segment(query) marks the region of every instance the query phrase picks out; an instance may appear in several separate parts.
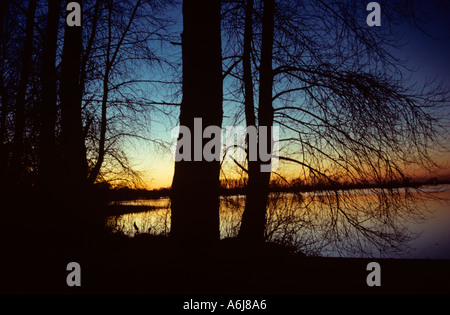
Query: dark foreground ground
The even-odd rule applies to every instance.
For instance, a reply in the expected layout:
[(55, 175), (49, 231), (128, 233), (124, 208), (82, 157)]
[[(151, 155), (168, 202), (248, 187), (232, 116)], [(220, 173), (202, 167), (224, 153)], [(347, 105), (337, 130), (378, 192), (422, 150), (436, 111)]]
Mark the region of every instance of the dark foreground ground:
[[(438, 294), (450, 295), (450, 260), (357, 259), (308, 257), (290, 252), (287, 248), (272, 244), (257, 246), (239, 243), (235, 240), (223, 240), (210, 249), (193, 244), (175, 244), (167, 238), (141, 235), (132, 239), (103, 233), (92, 234), (80, 232), (100, 230), (75, 217), (81, 205), (87, 203), (74, 200), (71, 211), (66, 197), (62, 197), (63, 205), (50, 209), (48, 197), (43, 201), (13, 195), (3, 209), (0, 230), (0, 294), (56, 294), (60, 295), (83, 294), (95, 295), (114, 294), (175, 295), (245, 295), (356, 294), (360, 295), (373, 294)], [(69, 287), (65, 281), (69, 273), (66, 269), (68, 262), (78, 262), (81, 267), (81, 287)], [(381, 268), (381, 287), (368, 287), (366, 280), (370, 271), (366, 270), (368, 263), (373, 261), (378, 262)], [(81, 235), (89, 235), (75, 240), (67, 239), (67, 228), (70, 224)], [(98, 210), (98, 205), (83, 208), (84, 212)]]
[[(168, 294), (207, 295), (264, 295), (339, 294), (450, 294), (450, 261), (446, 260), (355, 259), (306, 257), (290, 253), (285, 249), (272, 244), (250, 248), (236, 244), (234, 240), (224, 240), (214, 249), (208, 250), (186, 246), (180, 247), (170, 243), (166, 238), (140, 237), (134, 239), (113, 238), (105, 242), (95, 241), (83, 248), (73, 249), (69, 252), (62, 247), (45, 250), (28, 248), (27, 252), (23, 252), (20, 248), (10, 249), (2, 254), (0, 294), (139, 294), (162, 295)], [(81, 287), (69, 287), (66, 283), (66, 278), (70, 271), (66, 270), (67, 263), (77, 261), (81, 267)], [(366, 270), (367, 264), (372, 261), (379, 262), (381, 269), (381, 287), (369, 287), (366, 282), (366, 277), (371, 272)]]

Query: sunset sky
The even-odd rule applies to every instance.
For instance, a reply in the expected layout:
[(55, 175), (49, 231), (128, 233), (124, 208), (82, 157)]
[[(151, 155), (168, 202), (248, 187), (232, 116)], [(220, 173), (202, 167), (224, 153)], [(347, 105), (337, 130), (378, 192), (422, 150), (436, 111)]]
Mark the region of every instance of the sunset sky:
[[(450, 23), (440, 11), (429, 11), (431, 23), (426, 26), (425, 30), (432, 36), (441, 40), (431, 38), (416, 30), (412, 31), (406, 26), (396, 26), (406, 30), (405, 38), (408, 42), (402, 49), (394, 52), (395, 56), (406, 59), (409, 65), (418, 70), (412, 76), (412, 81), (417, 81), (419, 86), (428, 79), (436, 78), (446, 82), (450, 88)], [(131, 159), (135, 166), (135, 169), (141, 172), (146, 188), (152, 189), (166, 187), (170, 187), (172, 181), (174, 166), (173, 156), (168, 148), (164, 149), (159, 147), (155, 151), (155, 145), (144, 143), (140, 141), (134, 143), (129, 148)], [(175, 109), (172, 123), (156, 120), (152, 122), (150, 138), (158, 139), (175, 144), (175, 138), (171, 137), (171, 131), (175, 124), (179, 113)], [(450, 154), (448, 150), (436, 155), (436, 160), (444, 167), (439, 171), (439, 175), (450, 175)], [(225, 112), (224, 127), (230, 123), (228, 117), (233, 115), (234, 105), (224, 103)], [(281, 174), (295, 176), (295, 168), (282, 168), (278, 170)], [(176, 28), (181, 30), (182, 26), (181, 10), (176, 14), (178, 22)], [(424, 175), (417, 172), (418, 177)], [(450, 145), (450, 138), (447, 134), (448, 140)], [(383, 23), (381, 27), (387, 27)]]

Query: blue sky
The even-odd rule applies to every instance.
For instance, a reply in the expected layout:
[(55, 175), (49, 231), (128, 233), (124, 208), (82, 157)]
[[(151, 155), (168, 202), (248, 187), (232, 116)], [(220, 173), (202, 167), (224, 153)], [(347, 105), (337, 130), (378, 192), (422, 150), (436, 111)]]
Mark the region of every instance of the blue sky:
[[(396, 25), (395, 29), (399, 30), (405, 33), (405, 38), (406, 44), (400, 49), (393, 52), (396, 56), (407, 60), (407, 64), (418, 70), (412, 76), (412, 82), (418, 82), (419, 85), (429, 79), (435, 78), (444, 82), (446, 86), (450, 89), (450, 22), (449, 13), (442, 10), (430, 9), (432, 7), (423, 5), (425, 12), (430, 18), (425, 28), (426, 32), (432, 37), (426, 35), (420, 31), (411, 29), (406, 24)], [(174, 162), (170, 150), (159, 149), (155, 151), (153, 146), (149, 146), (137, 143), (132, 151), (132, 161), (134, 161), (136, 169), (141, 171), (145, 182), (148, 188), (169, 187), (172, 182)], [(176, 125), (177, 117), (174, 117), (170, 123), (164, 120), (160, 122), (154, 121), (152, 129), (152, 137), (175, 143), (175, 138), (171, 138), (170, 129)], [(174, 28), (181, 31), (181, 6), (179, 11), (174, 10), (172, 14), (177, 17), (178, 23)], [(225, 115), (230, 114), (234, 109), (228, 104), (225, 110)], [(441, 159), (450, 162), (448, 152), (441, 155)], [(386, 22), (382, 20), (382, 27), (387, 27)], [(178, 48), (180, 51), (180, 46), (174, 47), (173, 54)], [(177, 116), (178, 110), (173, 112)], [(227, 107), (230, 112), (227, 112)]]

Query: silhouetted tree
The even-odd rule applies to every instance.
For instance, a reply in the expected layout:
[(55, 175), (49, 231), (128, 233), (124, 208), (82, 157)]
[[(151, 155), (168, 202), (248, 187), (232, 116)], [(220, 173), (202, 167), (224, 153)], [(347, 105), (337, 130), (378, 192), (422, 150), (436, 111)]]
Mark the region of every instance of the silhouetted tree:
[[(72, 175), (80, 180), (94, 183), (114, 180), (131, 183), (139, 180), (139, 174), (131, 167), (130, 152), (124, 146), (138, 139), (158, 145), (158, 141), (149, 136), (151, 112), (157, 112), (160, 119), (170, 112), (165, 102), (158, 102), (152, 92), (163, 86), (177, 84), (167, 78), (168, 69), (177, 67), (156, 53), (171, 38), (168, 29), (172, 21), (162, 13), (174, 3), (170, 0), (150, 1), (133, 0), (120, 2), (97, 0), (83, 0), (82, 27), (67, 27), (60, 11), (66, 9), (66, 1), (52, 1), (16, 3), (1, 1), (2, 26), (1, 57), (1, 109), (0, 122), (1, 140), (0, 168), (3, 182), (19, 181), (28, 185), (51, 183), (56, 173), (69, 182)], [(33, 6), (35, 11), (32, 21), (29, 17)], [(78, 63), (78, 52), (82, 59)], [(78, 166), (69, 166), (76, 162)], [(10, 175), (7, 181), (6, 172)]]
[(151, 112), (166, 115), (164, 104), (156, 104), (151, 100), (154, 91), (171, 84), (167, 74), (172, 64), (157, 52), (172, 37), (166, 28), (173, 22), (164, 16), (164, 11), (171, 7), (173, 1), (143, 1), (137, 0), (117, 2), (96, 0), (89, 2), (88, 11), (85, 15), (85, 40), (81, 71), (81, 82), (83, 89), (83, 117), (86, 142), (88, 167), (88, 183), (95, 183), (109, 181), (133, 182), (139, 180), (139, 174), (132, 169), (128, 153), (123, 146), (137, 139), (151, 143), (157, 142), (148, 136), (152, 119)]
[(34, 24), (37, 0), (29, 0), (26, 16), (26, 24), (24, 44), (21, 59), (21, 66), (19, 82), (15, 105), (15, 122), (11, 169), (12, 179), (16, 185), (21, 182), (24, 171), (24, 156), (23, 158), (24, 150), (25, 111), (25, 107), (27, 96), (27, 87), (31, 70), (33, 42)]
[[(220, 13), (221, 5), (219, 0), (184, 0), (183, 5), (183, 23), (182, 46), (183, 76), (183, 97), (180, 109), (180, 125), (189, 128), (193, 134), (189, 142), (191, 149), (191, 161), (175, 161), (175, 170), (172, 187), (171, 198), (171, 235), (174, 239), (204, 243), (217, 241), (219, 237), (219, 198), (218, 194), (220, 166), (220, 161), (207, 161), (203, 155), (200, 161), (194, 161), (194, 118), (202, 118), (202, 131), (209, 126), (222, 126), (222, 71)], [(202, 151), (204, 146), (208, 139), (203, 139), (201, 146)]]
[[(448, 100), (448, 93), (437, 84), (425, 86), (422, 90), (407, 85), (402, 64), (392, 54), (392, 49), (398, 48), (398, 38), (390, 25), (376, 30), (367, 27), (365, 5), (358, 1), (329, 3), (322, 1), (275, 1), (274, 9), (272, 77), (273, 85), (268, 88), (264, 81), (264, 36), (268, 34), (264, 29), (267, 4), (263, 1), (255, 3), (253, 29), (256, 36), (251, 37), (248, 26), (249, 1), (233, 10), (239, 13), (227, 19), (233, 26), (244, 30), (243, 35), (236, 35), (231, 41), (236, 49), (231, 51), (229, 58), (242, 59), (242, 73), (238, 66), (230, 75), (242, 81), (247, 126), (252, 124), (251, 100), (248, 94), (253, 88), (250, 81), (259, 83), (255, 86), (259, 89), (258, 112), (258, 121), (267, 107), (264, 95), (269, 89), (274, 110), (273, 122), (282, 128), (281, 168), (291, 163), (297, 164), (301, 178), (309, 182), (326, 184), (330, 187), (338, 187), (341, 178), (384, 186), (392, 182), (401, 182), (406, 179), (409, 166), (418, 165), (430, 170), (435, 165), (429, 148), (439, 145), (439, 139), (446, 131), (441, 126), (438, 113)], [(336, 223), (341, 219), (367, 237), (392, 239), (393, 234), (376, 233), (382, 226), (372, 226), (370, 233), (361, 221), (366, 220), (364, 209), (360, 209), (361, 217), (351, 216), (343, 205), (352, 203), (351, 199), (332, 189), (329, 193), (329, 210)], [(404, 1), (381, 5), (387, 20), (385, 24), (407, 21), (416, 26), (419, 21), (419, 12), (414, 4)], [(266, 206), (250, 206), (253, 188), (251, 184), (253, 175), (252, 163), (248, 161), (248, 203), (243, 218), (241, 236), (250, 224), (247, 220), (250, 209), (262, 209)], [(261, 240), (261, 227), (266, 215), (265, 210), (253, 211), (252, 238)], [(392, 199), (392, 205), (397, 204), (395, 196), (396, 189), (381, 189), (383, 203)], [(248, 46), (252, 46), (251, 57), (253, 66), (252, 80), (249, 75)], [(260, 200), (266, 200), (264, 188), (260, 186)], [(272, 122), (267, 120), (255, 122), (261, 126)], [(246, 21), (245, 25), (236, 21), (236, 16)], [(260, 183), (269, 181), (259, 179)]]
[(39, 168), (40, 184), (48, 188), (55, 184), (56, 176), (58, 169), (58, 163), (56, 145), (56, 139), (57, 101), (57, 78), (56, 65), (58, 30), (59, 19), (61, 11), (61, 0), (49, 0), (48, 4), (47, 23), (43, 42), (41, 74), (42, 94), (40, 109), (39, 157), (40, 161)]
[[(82, 29), (83, 21), (80, 26), (69, 26), (65, 22), (65, 31), (61, 70), (61, 102), (62, 136), (64, 180), (69, 186), (68, 188), (79, 189), (85, 183), (87, 176), (87, 171), (86, 154), (82, 129), (82, 116), (81, 112), (82, 100), (82, 88), (80, 84), (81, 61), (82, 51)], [(71, 2), (66, 0), (66, 5)], [(82, 5), (81, 1), (77, 2)]]
[(141, 4), (139, 0), (135, 5), (128, 22), (125, 28), (120, 36), (116, 45), (113, 50), (112, 43), (112, 9), (113, 3), (111, 0), (108, 4), (108, 37), (106, 49), (106, 57), (105, 70), (103, 74), (103, 92), (101, 106), (101, 113), (100, 136), (97, 160), (89, 175), (89, 182), (93, 183), (97, 177), (100, 171), (100, 169), (104, 160), (107, 124), (107, 105), (110, 86), (109, 82), (112, 69), (116, 62), (116, 59), (126, 36), (130, 29), (137, 11)]
[[(272, 67), (273, 45), (274, 23), (274, 0), (264, 0), (263, 5), (262, 32), (261, 47), (261, 60), (259, 70), (259, 107), (258, 111), (259, 133), (261, 133), (261, 128), (267, 128), (267, 139), (259, 138), (257, 148), (257, 161), (248, 161), (248, 182), (246, 203), (239, 235), (241, 239), (260, 242), (264, 240), (264, 235), (266, 220), (266, 209), (267, 199), (269, 192), (269, 184), (271, 172), (261, 172), (261, 165), (268, 162), (261, 160), (262, 155), (260, 151), (260, 141), (266, 141), (265, 147), (268, 152), (272, 152), (272, 134), (271, 129), (273, 125), (273, 108), (272, 103), (273, 75)], [(244, 55), (244, 81), (246, 94), (245, 101), (247, 120), (247, 126), (255, 125), (254, 110), (252, 103), (253, 96), (248, 94), (253, 93), (251, 70), (249, 63), (251, 43), (251, 26), (253, 7), (253, 1), (248, 1), (245, 10)]]
[(0, 4), (0, 73), (0, 99), (1, 103), (0, 124), (0, 175), (1, 181), (5, 180), (7, 173), (8, 160), (7, 137), (7, 115), (9, 111), (8, 106), (9, 95), (7, 85), (5, 60), (7, 57), (7, 51), (6, 42), (7, 44), (6, 28), (8, 12), (10, 1), (2, 1)]

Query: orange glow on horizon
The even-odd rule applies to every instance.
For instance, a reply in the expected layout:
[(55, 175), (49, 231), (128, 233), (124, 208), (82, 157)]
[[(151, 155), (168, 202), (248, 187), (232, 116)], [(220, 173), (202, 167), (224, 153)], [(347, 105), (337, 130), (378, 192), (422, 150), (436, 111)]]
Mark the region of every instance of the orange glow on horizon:
[[(155, 189), (170, 188), (172, 183), (174, 171), (174, 160), (170, 152), (164, 152), (155, 153), (145, 149), (145, 152), (135, 152), (133, 160), (135, 163), (135, 169), (141, 174), (142, 182), (142, 188), (151, 190)], [(435, 172), (430, 172), (417, 166), (407, 168), (406, 173), (414, 180), (421, 181), (436, 177), (440, 179), (445, 179), (450, 180), (450, 154), (443, 153), (440, 155), (436, 155), (435, 160), (440, 167), (435, 170)], [(283, 178), (290, 182), (290, 181), (304, 177), (300, 166), (294, 163), (288, 162), (282, 162), (275, 174), (272, 173), (271, 179), (283, 182)], [(245, 173), (231, 161), (224, 161), (222, 164), (222, 169), (220, 177), (221, 181), (227, 181), (225, 180), (236, 181), (245, 177)], [(276, 174), (280, 174), (282, 178)]]

